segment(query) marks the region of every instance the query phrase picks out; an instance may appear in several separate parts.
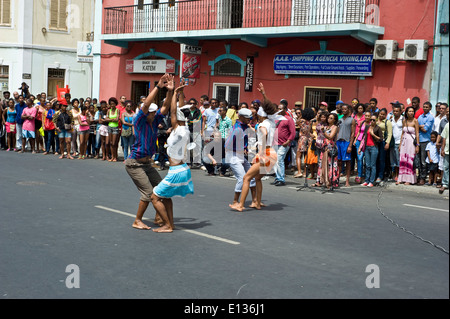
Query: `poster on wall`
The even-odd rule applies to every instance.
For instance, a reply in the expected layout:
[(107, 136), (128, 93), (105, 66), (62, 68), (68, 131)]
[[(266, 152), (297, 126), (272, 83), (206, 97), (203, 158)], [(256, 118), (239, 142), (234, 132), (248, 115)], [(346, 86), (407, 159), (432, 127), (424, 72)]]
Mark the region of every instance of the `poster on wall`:
[(201, 68), (200, 68), (202, 48), (201, 47), (182, 44), (181, 47), (181, 68), (180, 73), (182, 78), (189, 79), (200, 79), (200, 74)]

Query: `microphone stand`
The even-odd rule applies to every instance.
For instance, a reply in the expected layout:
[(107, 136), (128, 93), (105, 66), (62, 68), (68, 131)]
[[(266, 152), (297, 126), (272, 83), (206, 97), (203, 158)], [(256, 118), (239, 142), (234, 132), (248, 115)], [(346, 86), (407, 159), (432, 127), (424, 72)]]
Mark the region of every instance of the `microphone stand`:
[[(310, 192), (315, 192), (316, 190), (308, 185), (307, 177), (308, 175), (308, 166), (305, 162), (305, 181), (303, 186), (298, 186), (297, 192), (309, 189)], [(313, 171), (311, 174), (313, 175)]]
[[(332, 168), (331, 181), (331, 185), (330, 189), (326, 189), (326, 185), (323, 185), (323, 187), (322, 194), (329, 193), (335, 193), (350, 194), (350, 193), (340, 190), (335, 190), (333, 184), (334, 175), (334, 171)], [(337, 155), (330, 158), (333, 163)], [(328, 163), (325, 164), (328, 166)], [(323, 166), (323, 163), (322, 164)], [(328, 170), (328, 167), (327, 168)]]

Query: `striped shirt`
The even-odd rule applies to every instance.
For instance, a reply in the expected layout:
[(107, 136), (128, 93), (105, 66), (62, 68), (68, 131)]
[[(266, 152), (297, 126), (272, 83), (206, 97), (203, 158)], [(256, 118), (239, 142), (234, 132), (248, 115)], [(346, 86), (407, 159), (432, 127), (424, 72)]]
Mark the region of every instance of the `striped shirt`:
[(154, 120), (150, 125), (147, 121), (148, 114), (145, 114), (141, 108), (133, 120), (133, 123), (135, 131), (135, 143), (133, 144), (129, 158), (134, 159), (139, 159), (147, 157), (152, 156), (156, 153), (156, 144), (157, 140), (158, 126), (162, 121), (164, 117), (159, 110), (157, 111)]

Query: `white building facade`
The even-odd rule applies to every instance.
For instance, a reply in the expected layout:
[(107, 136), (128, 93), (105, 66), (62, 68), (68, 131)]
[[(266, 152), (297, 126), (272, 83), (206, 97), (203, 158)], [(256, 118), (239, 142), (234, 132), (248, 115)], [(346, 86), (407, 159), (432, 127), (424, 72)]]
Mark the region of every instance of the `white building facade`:
[(36, 95), (44, 91), (50, 97), (56, 96), (56, 87), (64, 87), (68, 85), (73, 97), (85, 97), (92, 96), (92, 58), (77, 56), (77, 44), (82, 41), (93, 41), (94, 27), (94, 0), (0, 0), (0, 94), (5, 91), (16, 92), (23, 82), (29, 85), (31, 93)]

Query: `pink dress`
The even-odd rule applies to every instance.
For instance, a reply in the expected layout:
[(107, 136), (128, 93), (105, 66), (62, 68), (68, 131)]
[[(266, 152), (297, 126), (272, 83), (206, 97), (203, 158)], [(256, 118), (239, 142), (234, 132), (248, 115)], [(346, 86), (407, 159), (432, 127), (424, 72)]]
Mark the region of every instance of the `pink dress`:
[(403, 136), (401, 142), (400, 160), (399, 167), (399, 171), (398, 182), (402, 182), (414, 184), (417, 182), (417, 178), (414, 166), (414, 160), (416, 153), (414, 143), (414, 139), (416, 136), (414, 127), (405, 126), (403, 129)]

